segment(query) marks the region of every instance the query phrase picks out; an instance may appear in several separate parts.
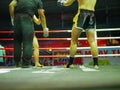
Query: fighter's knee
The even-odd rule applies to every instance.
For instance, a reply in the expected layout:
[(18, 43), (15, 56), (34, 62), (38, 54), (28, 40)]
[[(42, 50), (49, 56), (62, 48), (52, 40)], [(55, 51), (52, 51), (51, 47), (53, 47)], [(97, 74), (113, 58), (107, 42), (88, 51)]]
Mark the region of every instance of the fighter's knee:
[(76, 45), (77, 43), (77, 42), (72, 40), (71, 43), (71, 45)]
[(34, 49), (39, 49), (39, 47), (37, 46), (35, 46)]
[(95, 43), (95, 40), (89, 39), (88, 38), (88, 42), (91, 43)]

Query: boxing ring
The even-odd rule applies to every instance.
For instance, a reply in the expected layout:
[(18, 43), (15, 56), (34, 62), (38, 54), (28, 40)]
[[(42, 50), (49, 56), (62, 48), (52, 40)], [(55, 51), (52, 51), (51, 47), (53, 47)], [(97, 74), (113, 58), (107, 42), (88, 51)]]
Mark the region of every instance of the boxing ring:
[[(107, 32), (113, 31), (112, 32), (120, 30), (120, 28), (110, 28), (108, 29), (96, 29), (96, 33), (95, 34), (97, 42), (99, 41), (97, 40), (107, 40), (107, 41), (111, 39), (120, 39), (120, 37), (116, 37), (114, 36), (115, 37), (105, 36), (105, 35), (101, 37), (97, 37), (97, 34), (100, 32), (104, 32), (102, 33)], [(116, 54), (115, 52), (111, 54), (108, 53), (104, 54), (100, 54), (97, 56), (102, 57), (115, 57), (115, 56), (119, 57), (120, 55), (120, 49), (119, 51), (120, 45), (115, 46), (111, 46), (105, 45), (103, 43), (104, 46), (100, 46), (102, 45), (101, 43), (99, 46), (98, 44), (98, 49), (112, 49), (110, 48), (114, 49), (118, 48), (118, 52)], [(59, 37), (55, 38), (54, 37), (50, 38), (49, 37), (47, 38), (41, 38), (37, 37), (39, 42), (42, 43), (42, 41), (46, 41), (46, 42), (48, 41), (52, 43), (52, 41), (57, 41), (55, 42), (60, 41), (58, 42), (65, 41), (70, 42), (71, 38), (70, 37), (66, 38), (62, 37), (64, 38), (57, 38)], [(42, 47), (40, 46), (39, 50), (45, 50), (49, 51), (50, 48), (52, 50), (50, 51), (59, 50), (57, 51), (61, 50), (65, 50), (69, 51), (70, 47), (69, 49), (69, 44), (68, 47)], [(62, 58), (69, 57), (69, 54), (68, 53), (64, 55), (53, 55), (55, 54), (49, 55), (41, 55), (38, 57), (43, 58)], [(49, 33), (55, 33), (53, 34), (58, 33), (62, 34), (61, 35), (65, 33), (69, 33), (70, 35), (71, 31), (72, 30), (49, 30)], [(4, 31), (0, 31), (1, 36), (3, 34), (5, 34), (7, 36), (8, 34), (12, 34), (14, 33), (13, 31), (5, 30)], [(9, 37), (5, 38), (0, 38), (0, 42), (1, 41), (5, 42), (4, 41), (10, 42), (8, 41), (13, 41), (13, 38)], [(78, 45), (77, 50), (84, 50), (88, 49), (89, 51), (90, 47), (88, 46), (83, 47), (85, 46), (79, 46)], [(75, 55), (75, 57), (85, 58), (87, 57), (91, 57), (93, 56), (89, 54), (85, 55), (84, 54), (82, 55), (78, 54), (80, 55)], [(8, 55), (4, 56), (0, 56), (0, 57), (9, 58), (13, 58), (13, 55)], [(4, 49), (5, 51), (9, 50), (13, 51), (13, 47), (11, 48), (5, 47)], [(42, 30), (38, 31), (38, 30), (34, 32), (37, 34), (42, 34), (43, 32)], [(85, 40), (86, 42), (87, 38), (79, 38), (78, 41), (82, 41), (82, 40), (84, 41)], [(52, 44), (56, 44), (58, 43), (54, 43)], [(4, 48), (0, 48), (0, 50), (2, 49)], [(103, 41), (99, 42), (100, 43)]]
[[(120, 90), (120, 69), (119, 71), (120, 65), (109, 65), (107, 66), (100, 66), (99, 70), (95, 71), (83, 71), (80, 67), (76, 66), (75, 65), (75, 69), (63, 68), (63, 66), (45, 66), (42, 68), (27, 68), (29, 69), (21, 68), (10, 67), (4, 66), (6, 67), (0, 67), (0, 88), (3, 90)], [(51, 55), (41, 55), (38, 57), (43, 58), (53, 58), (53, 60), (57, 58), (68, 58), (69, 56), (69, 54), (68, 53), (70, 48), (65, 45), (66, 47), (62, 47), (58, 46), (56, 47), (55, 43), (62, 42), (62, 41), (67, 42), (68, 42), (68, 46), (70, 43), (71, 38), (67, 37), (69, 38), (44, 38), (37, 37), (40, 43), (48, 42), (47, 44), (51, 43), (49, 42), (54, 42), (52, 43), (54, 47), (41, 47), (41, 44), (40, 47), (40, 51), (42, 50), (49, 51), (50, 48), (54, 53)], [(95, 37), (98, 42), (98, 48), (100, 52), (103, 50), (104, 50), (105, 53), (101, 53), (99, 53), (99, 57), (111, 57), (109, 58), (116, 57), (120, 58), (120, 51), (119, 53), (120, 47), (120, 45), (115, 46), (110, 45), (106, 45), (106, 42), (110, 39), (120, 39), (120, 37), (110, 37), (107, 36), (103, 37)], [(0, 41), (5, 42), (11, 42), (12, 44), (13, 38), (5, 36), (6, 35), (10, 34), (11, 36), (13, 33), (13, 31), (9, 31), (5, 30), (4, 31), (0, 31), (0, 35), (4, 35), (4, 37), (2, 38), (0, 38)], [(96, 32), (97, 30), (96, 36), (99, 32), (103, 32), (105, 31), (107, 32), (112, 31), (116, 31), (120, 30), (120, 28), (113, 28), (111, 29), (97, 29)], [(89, 58), (93, 57), (87, 52), (87, 54), (78, 54), (74, 57), (86, 58), (88, 62), (89, 61), (88, 57)], [(71, 30), (51, 30), (48, 32), (53, 33), (60, 33), (60, 32), (64, 34), (65, 33), (71, 33)], [(77, 49), (84, 52), (84, 50), (89, 50), (90, 48), (88, 45), (84, 46), (80, 44)], [(6, 50), (13, 52), (13, 47), (6, 47), (3, 49), (4, 48), (0, 48), (0, 50)], [(56, 51), (68, 51), (67, 54), (55, 54)], [(103, 49), (114, 49), (113, 50), (114, 53), (106, 53), (107, 52), (108, 51)], [(13, 55), (8, 55), (3, 58), (9, 58), (13, 60)], [(88, 39), (86, 38), (79, 38), (79, 41), (85, 41)], [(36, 34), (43, 33), (42, 31), (36, 31), (35, 30)], [(81, 42), (79, 43), (83, 43), (87, 44), (85, 42)], [(117, 47), (117, 54), (115, 51)], [(105, 43), (103, 43), (104, 41), (105, 39)], [(2, 56), (0, 56), (0, 57), (4, 57)], [(101, 41), (98, 40), (103, 40)]]

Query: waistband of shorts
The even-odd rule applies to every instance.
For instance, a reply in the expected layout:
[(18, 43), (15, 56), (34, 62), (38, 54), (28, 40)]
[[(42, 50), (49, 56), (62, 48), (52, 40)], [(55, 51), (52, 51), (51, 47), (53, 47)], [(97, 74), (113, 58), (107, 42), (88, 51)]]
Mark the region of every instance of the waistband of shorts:
[(80, 9), (81, 12), (89, 12), (93, 13), (95, 11), (84, 9)]

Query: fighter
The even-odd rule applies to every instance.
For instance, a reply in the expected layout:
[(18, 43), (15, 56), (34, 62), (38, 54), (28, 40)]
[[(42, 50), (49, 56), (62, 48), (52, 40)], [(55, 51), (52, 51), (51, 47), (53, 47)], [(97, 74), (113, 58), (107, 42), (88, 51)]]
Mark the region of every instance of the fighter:
[[(33, 46), (34, 50), (33, 52), (35, 64), (35, 67), (42, 67), (44, 65), (40, 64), (39, 59), (39, 44), (36, 36), (34, 32), (33, 42)], [(38, 19), (35, 14), (33, 17), (33, 22), (34, 20), (35, 24), (40, 25), (41, 22), (39, 17)]]
[(58, 0), (57, 3), (60, 6), (71, 6), (69, 5), (73, 4), (73, 2), (77, 1), (78, 5), (78, 9), (77, 13), (73, 19), (73, 23), (71, 37), (70, 52), (69, 51), (70, 57), (69, 61), (66, 67), (69, 68), (73, 66), (73, 63), (77, 49), (77, 45), (78, 39), (81, 34), (83, 30), (85, 30), (88, 41), (91, 48), (91, 52), (94, 64), (94, 68), (97, 69), (98, 69), (98, 54), (97, 41), (95, 40), (96, 24), (94, 12), (95, 11), (95, 7), (97, 0)]

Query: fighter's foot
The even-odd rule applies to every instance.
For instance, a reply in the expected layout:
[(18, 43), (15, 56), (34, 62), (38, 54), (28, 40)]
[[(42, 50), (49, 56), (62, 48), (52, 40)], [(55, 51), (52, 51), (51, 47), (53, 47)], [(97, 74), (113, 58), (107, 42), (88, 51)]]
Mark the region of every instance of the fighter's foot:
[(38, 63), (34, 65), (36, 66), (34, 67), (42, 67), (44, 66), (39, 63)]
[(72, 64), (68, 64), (63, 66), (65, 67), (63, 68), (74, 68), (74, 65)]
[(78, 66), (82, 69), (88, 68), (83, 65)]
[(94, 69), (99, 69), (98, 65), (94, 65)]
[(21, 66), (14, 66), (17, 68), (21, 68)]

